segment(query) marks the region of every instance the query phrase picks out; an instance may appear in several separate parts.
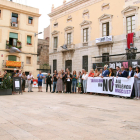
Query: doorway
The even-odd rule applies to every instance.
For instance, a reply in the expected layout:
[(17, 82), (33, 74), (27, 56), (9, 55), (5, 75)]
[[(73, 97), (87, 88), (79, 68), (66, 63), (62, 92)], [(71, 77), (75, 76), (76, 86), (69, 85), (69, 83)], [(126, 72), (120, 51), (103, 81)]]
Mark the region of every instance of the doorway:
[(72, 71), (72, 60), (66, 60), (65, 63), (65, 70), (68, 68), (71, 73)]

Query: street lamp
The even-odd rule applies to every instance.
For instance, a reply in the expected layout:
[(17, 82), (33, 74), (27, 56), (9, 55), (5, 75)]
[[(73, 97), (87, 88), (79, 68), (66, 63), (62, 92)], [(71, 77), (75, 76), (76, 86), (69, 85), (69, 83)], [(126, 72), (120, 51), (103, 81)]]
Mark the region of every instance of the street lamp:
[(130, 43), (130, 49), (126, 48), (125, 51), (126, 49), (127, 60), (131, 59), (135, 59), (136, 58), (137, 48), (135, 47), (134, 49), (133, 44), (134, 43)]
[(38, 32), (40, 33), (35, 33), (35, 36), (39, 35), (37, 34), (42, 34), (42, 32)]

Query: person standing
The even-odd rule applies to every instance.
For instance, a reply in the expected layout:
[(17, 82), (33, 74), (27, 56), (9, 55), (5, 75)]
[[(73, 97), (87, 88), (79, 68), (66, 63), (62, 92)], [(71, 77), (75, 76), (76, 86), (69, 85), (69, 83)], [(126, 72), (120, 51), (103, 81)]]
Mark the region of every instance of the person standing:
[(57, 85), (56, 87), (57, 83), (57, 71), (55, 69), (52, 80), (53, 86), (53, 92), (52, 93), (56, 92), (55, 91), (55, 89), (57, 93)]
[(77, 76), (76, 71), (73, 71), (72, 82), (72, 92), (75, 93), (76, 93), (77, 83)]
[(57, 91), (60, 93), (62, 93), (63, 89), (63, 82), (62, 79), (63, 77), (60, 70), (57, 76)]
[(109, 73), (110, 71), (109, 76), (109, 77), (113, 77), (114, 75), (113, 69), (111, 68), (109, 68)]
[[(134, 72), (132, 66), (129, 66), (128, 78), (127, 76), (128, 79), (132, 77), (134, 77)], [(134, 86), (133, 84), (132, 95), (131, 93), (131, 98), (132, 100), (135, 96), (135, 91)]]
[(93, 73), (93, 69), (91, 69), (89, 74), (88, 77), (94, 77), (95, 74)]
[(139, 67), (136, 67), (136, 71), (134, 75), (134, 79), (135, 93), (135, 99), (138, 99), (139, 101), (140, 95), (140, 72)]
[[(82, 90), (81, 94), (85, 93), (84, 92), (83, 87), (83, 80), (81, 76), (81, 92)], [(82, 77), (85, 71), (83, 68), (82, 71), (81, 75)]]
[(88, 74), (87, 74), (85, 69), (83, 76), (82, 75), (83, 82), (83, 86), (84, 94), (88, 93), (87, 92), (87, 84)]
[(103, 70), (101, 69), (100, 68), (99, 77), (102, 77), (102, 74)]
[[(14, 71), (12, 74), (11, 78), (13, 81), (13, 77), (17, 77), (17, 70), (15, 68)], [(15, 94), (17, 92), (14, 91), (13, 82), (12, 83), (12, 93)], [(6, 74), (7, 74), (7, 73), (6, 72)]]
[(120, 68), (118, 65), (116, 68), (116, 77), (119, 76)]
[(104, 77), (108, 77), (109, 75), (109, 70), (107, 70), (108, 66), (109, 65), (105, 65), (104, 67), (104, 71), (102, 73), (102, 79)]
[(22, 91), (25, 92), (25, 82), (27, 78), (25, 74), (25, 72), (23, 72), (22, 75)]
[(38, 82), (38, 92), (42, 92), (42, 80), (44, 76), (43, 75), (40, 70), (38, 76), (37, 74)]
[(28, 85), (28, 92), (33, 92), (32, 89), (32, 87), (33, 81), (32, 81), (34, 78), (31, 72), (30, 72), (28, 76), (27, 75)]
[(46, 87), (46, 92), (48, 92), (48, 86), (50, 86), (50, 93), (51, 91), (51, 87), (52, 81), (52, 77), (49, 72), (47, 77), (46, 75), (46, 81), (45, 79)]
[(67, 92), (66, 91), (66, 87), (65, 89), (66, 85), (65, 78), (65, 73), (63, 69), (61, 71), (62, 75), (63, 87), (63, 93)]
[(66, 78), (67, 82), (67, 86), (66, 91), (67, 93), (71, 93), (71, 86), (72, 74), (71, 76), (70, 71), (68, 71)]
[(1, 74), (1, 70), (0, 73), (0, 84), (1, 86), (4, 75)]
[(81, 84), (82, 76), (80, 70), (77, 78), (79, 79), (77, 79), (78, 87), (78, 93), (81, 93)]
[(99, 74), (98, 69), (95, 69), (94, 76), (94, 77), (98, 77), (100, 73)]
[(127, 78), (128, 75), (127, 70), (126, 72), (124, 66), (121, 67), (121, 72), (119, 72), (119, 77), (122, 77)]

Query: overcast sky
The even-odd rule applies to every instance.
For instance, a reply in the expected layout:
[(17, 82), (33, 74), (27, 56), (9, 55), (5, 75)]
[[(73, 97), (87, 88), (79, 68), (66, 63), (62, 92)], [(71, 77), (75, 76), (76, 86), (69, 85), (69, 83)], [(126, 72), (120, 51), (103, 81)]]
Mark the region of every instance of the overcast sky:
[[(46, 14), (49, 14), (51, 11), (52, 5), (53, 3), (55, 8), (63, 4), (63, 0), (12, 0), (15, 2), (22, 3), (20, 4), (25, 4), (32, 7), (39, 8), (39, 13), (40, 11), (41, 17), (39, 19), (39, 32), (43, 32), (45, 27), (49, 26), (50, 22), (50, 19), (48, 15)], [(40, 37), (38, 38), (43, 38), (43, 34), (38, 36)], [(67, 2), (69, 1), (71, 0), (67, 0)]]

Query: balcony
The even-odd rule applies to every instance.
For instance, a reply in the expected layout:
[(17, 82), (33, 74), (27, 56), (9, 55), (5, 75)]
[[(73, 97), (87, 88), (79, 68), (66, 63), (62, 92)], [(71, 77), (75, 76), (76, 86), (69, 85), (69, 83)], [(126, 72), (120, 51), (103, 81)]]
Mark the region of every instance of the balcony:
[(96, 44), (97, 46), (109, 44), (113, 44), (113, 37), (111, 36), (104, 36), (106, 37), (98, 38), (96, 40)]
[[(62, 48), (62, 52), (64, 52), (64, 51), (74, 51), (75, 50), (75, 44), (69, 44), (69, 45), (67, 45), (67, 49), (64, 49)], [(67, 50), (68, 49), (68, 50)]]
[(6, 50), (10, 50), (11, 47), (15, 47), (19, 49), (20, 51), (22, 48), (22, 43), (21, 42), (17, 40), (17, 44), (16, 42), (17, 45), (10, 45), (8, 39), (6, 42)]
[(2, 67), (3, 70), (14, 70), (16, 68), (18, 70), (22, 70), (24, 67), (24, 62), (18, 61), (13, 61), (3, 60)]
[(16, 22), (12, 22), (14, 21), (10, 20), (10, 27), (13, 28), (17, 28), (18, 30), (19, 26), (19, 22), (18, 21)]

